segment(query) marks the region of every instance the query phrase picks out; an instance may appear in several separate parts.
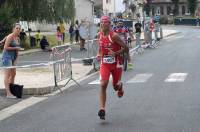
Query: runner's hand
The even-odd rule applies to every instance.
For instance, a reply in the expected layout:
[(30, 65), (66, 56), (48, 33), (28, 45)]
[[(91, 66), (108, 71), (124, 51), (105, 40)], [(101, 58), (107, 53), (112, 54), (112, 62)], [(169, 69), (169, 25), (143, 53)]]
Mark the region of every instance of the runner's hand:
[(101, 60), (101, 56), (99, 55), (98, 56), (97, 54), (96, 59), (98, 62)]

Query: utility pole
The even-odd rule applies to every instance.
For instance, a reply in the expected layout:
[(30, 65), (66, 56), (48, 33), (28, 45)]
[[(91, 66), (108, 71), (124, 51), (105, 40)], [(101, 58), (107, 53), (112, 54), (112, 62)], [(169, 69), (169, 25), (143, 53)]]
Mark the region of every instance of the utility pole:
[(115, 0), (113, 0), (114, 4), (114, 14), (113, 14), (115, 18), (116, 16), (116, 5)]

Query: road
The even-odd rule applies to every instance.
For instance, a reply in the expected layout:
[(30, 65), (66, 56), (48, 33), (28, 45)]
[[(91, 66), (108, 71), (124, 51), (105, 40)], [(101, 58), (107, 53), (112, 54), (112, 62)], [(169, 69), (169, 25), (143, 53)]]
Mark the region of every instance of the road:
[(180, 26), (176, 27), (168, 27), (181, 31), (179, 34), (165, 38), (160, 44), (159, 48), (155, 49), (145, 50), (145, 53), (141, 55), (135, 55), (134, 58), (135, 65), (133, 70), (124, 73), (123, 78), (125, 93), (124, 97), (120, 99), (116, 96), (110, 84), (108, 89), (107, 106), (106, 111), (107, 113), (105, 121), (100, 121), (97, 115), (98, 109), (98, 96), (99, 86), (98, 81), (100, 75), (96, 74), (80, 82), (81, 87), (73, 86), (62, 94), (51, 96), (41, 102), (29, 107), (18, 113), (0, 122), (0, 128), (1, 132), (68, 132), (196, 132), (200, 131), (200, 92), (199, 87), (200, 74), (199, 70), (200, 64), (199, 58), (200, 54), (200, 47), (199, 42), (200, 36), (199, 29), (195, 27), (187, 27)]

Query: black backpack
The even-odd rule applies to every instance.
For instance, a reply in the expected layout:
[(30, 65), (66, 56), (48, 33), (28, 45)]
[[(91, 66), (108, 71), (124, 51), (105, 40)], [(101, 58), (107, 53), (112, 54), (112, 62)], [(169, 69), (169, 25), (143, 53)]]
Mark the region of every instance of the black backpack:
[(70, 26), (69, 31), (69, 33), (73, 33), (74, 29), (73, 30), (73, 26)]

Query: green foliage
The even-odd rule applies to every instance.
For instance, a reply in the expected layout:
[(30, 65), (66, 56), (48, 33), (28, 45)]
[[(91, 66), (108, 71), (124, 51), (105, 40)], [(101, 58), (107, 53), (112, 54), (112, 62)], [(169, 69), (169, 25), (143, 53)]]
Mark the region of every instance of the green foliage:
[(160, 21), (161, 24), (168, 24), (168, 17), (166, 16), (161, 16)]
[(13, 16), (13, 9), (6, 4), (4, 6), (3, 4), (0, 8), (0, 26), (1, 30), (0, 35), (0, 40), (4, 38), (10, 31), (12, 27), (12, 23), (13, 24), (15, 20), (12, 16)]
[(192, 15), (194, 15), (196, 8), (196, 1), (198, 0), (187, 0), (188, 2), (188, 7)]
[(11, 27), (11, 26), (15, 20), (12, 16), (13, 16), (13, 9), (12, 8), (7, 6), (7, 4), (3, 6), (1, 6), (0, 11), (0, 21), (1, 19), (0, 24), (6, 26)]
[(56, 21), (60, 21), (64, 20), (66, 21), (73, 20), (74, 18), (75, 11), (74, 6), (74, 1), (72, 0), (55, 0), (53, 4), (53, 6), (55, 18)]
[(2, 4), (7, 4), (9, 8), (10, 7), (12, 7), (14, 9), (13, 16), (14, 17), (18, 20), (33, 21), (38, 20), (40, 21), (45, 20), (48, 22), (57, 22), (61, 20), (68, 20), (73, 19), (75, 13), (74, 4), (74, 0), (27, 0), (29, 1), (25, 0), (1, 0), (2, 2)]

